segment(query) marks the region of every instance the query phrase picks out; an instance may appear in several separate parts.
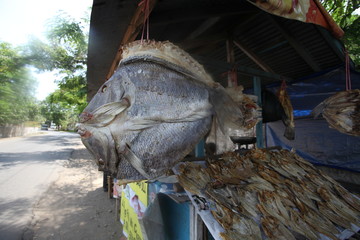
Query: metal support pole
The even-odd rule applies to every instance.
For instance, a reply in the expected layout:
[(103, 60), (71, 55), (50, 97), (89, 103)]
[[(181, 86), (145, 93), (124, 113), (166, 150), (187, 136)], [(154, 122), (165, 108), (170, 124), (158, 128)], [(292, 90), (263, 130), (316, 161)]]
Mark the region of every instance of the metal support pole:
[(195, 157), (204, 157), (205, 155), (205, 142), (203, 138), (196, 146), (195, 151)]
[[(255, 76), (253, 78), (254, 94), (258, 97), (257, 104), (260, 106), (258, 107), (262, 107), (261, 94), (261, 80), (259, 77)], [(263, 140), (263, 134), (262, 121), (259, 121), (256, 126), (256, 134), (257, 144), (256, 142), (257, 148), (262, 148), (264, 147)]]

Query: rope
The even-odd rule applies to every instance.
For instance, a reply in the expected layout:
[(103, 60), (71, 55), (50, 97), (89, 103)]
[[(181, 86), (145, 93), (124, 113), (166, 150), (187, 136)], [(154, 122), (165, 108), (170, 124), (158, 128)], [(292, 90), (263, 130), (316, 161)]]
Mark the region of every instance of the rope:
[(344, 48), (345, 56), (345, 68), (346, 74), (345, 78), (346, 82), (346, 89), (347, 91), (352, 89), (351, 82), (351, 80), (350, 75), (351, 77), (350, 70), (350, 63), (348, 51), (345, 49)]
[(287, 85), (285, 79), (282, 79), (282, 82), (280, 88), (278, 90), (276, 95), (277, 95), (278, 98), (280, 96), (280, 92), (282, 91), (286, 91)]
[(146, 30), (147, 35), (146, 36), (146, 40), (149, 40), (149, 20), (148, 20), (150, 12), (149, 8), (149, 0), (142, 0), (138, 5), (139, 8), (142, 4), (143, 6), (143, 7), (141, 11), (144, 13), (143, 29), (142, 31), (141, 42), (143, 41), (145, 33), (145, 28)]

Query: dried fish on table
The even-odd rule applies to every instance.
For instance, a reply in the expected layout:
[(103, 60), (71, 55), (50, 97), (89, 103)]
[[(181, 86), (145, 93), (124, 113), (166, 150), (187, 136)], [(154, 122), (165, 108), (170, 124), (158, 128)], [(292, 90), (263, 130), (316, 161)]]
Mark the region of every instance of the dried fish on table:
[(83, 143), (94, 155), (98, 162), (105, 161), (103, 168), (115, 177), (124, 181), (134, 181), (144, 179), (152, 179), (166, 174), (174, 165), (192, 151), (194, 147), (209, 131), (214, 117), (222, 131), (229, 138), (229, 128), (246, 128), (247, 121), (243, 114), (221, 85), (213, 81), (202, 66), (188, 54), (170, 42), (136, 41), (122, 47), (122, 59), (118, 68), (115, 73), (108, 81), (104, 83), (80, 116), (78, 127)]
[(281, 223), (275, 218), (271, 216), (266, 216), (261, 219), (262, 230), (263, 229), (265, 233), (265, 234), (269, 239), (278, 240), (294, 240), (296, 239), (290, 231)]
[(220, 207), (220, 205), (217, 205), (217, 210), (212, 211), (215, 218), (222, 226), (225, 230), (221, 235), (222, 239), (227, 240), (241, 239), (252, 240), (260, 240), (262, 239), (261, 235), (261, 231), (257, 223), (252, 219), (239, 215), (234, 214), (232, 211), (225, 207)]
[[(233, 152), (224, 154), (219, 157), (208, 157), (206, 165), (188, 162), (181, 163), (178, 178), (181, 185), (193, 195), (198, 194), (212, 204), (211, 212), (213, 216), (223, 229), (216, 239), (305, 239), (319, 239), (327, 237), (329, 239), (341, 239), (342, 233), (345, 229), (349, 231), (360, 231), (360, 222), (359, 199), (355, 197), (335, 181), (314, 167), (299, 156), (287, 150), (273, 151), (262, 149), (253, 149), (242, 155)], [(251, 235), (243, 236), (246, 231)], [(206, 178), (200, 176), (206, 173)], [(188, 169), (195, 168), (194, 172)], [(260, 229), (260, 234), (256, 229)]]
[(356, 136), (360, 136), (360, 89), (355, 89), (351, 90), (339, 92), (323, 101), (313, 109), (312, 114), (314, 117), (318, 117), (321, 113), (331, 127), (343, 133), (350, 135)]

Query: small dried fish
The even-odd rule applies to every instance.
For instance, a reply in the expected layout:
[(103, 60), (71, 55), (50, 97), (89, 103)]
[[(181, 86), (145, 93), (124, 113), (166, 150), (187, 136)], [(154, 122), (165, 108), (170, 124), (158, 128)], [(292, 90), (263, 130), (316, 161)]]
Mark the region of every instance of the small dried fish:
[(312, 114), (314, 117), (318, 117), (321, 113), (331, 127), (343, 133), (350, 135), (356, 136), (360, 136), (360, 98), (360, 89), (351, 90), (339, 92), (325, 100), (313, 109)]
[(317, 213), (313, 211), (309, 211), (309, 213), (305, 215), (304, 214), (304, 219), (306, 223), (307, 223), (311, 226), (318, 232), (332, 239), (336, 240), (338, 238), (334, 235), (336, 234), (340, 233), (339, 232), (335, 226), (333, 225), (331, 221), (330, 221), (326, 218), (320, 217)]
[(248, 179), (249, 183), (246, 187), (246, 189), (251, 191), (252, 190), (260, 191), (264, 190), (269, 191), (274, 191), (275, 189), (273, 185), (269, 182), (262, 178), (258, 176), (253, 176)]
[(290, 217), (286, 214), (285, 217), (281, 214), (281, 209), (280, 211), (277, 207), (277, 205), (273, 196), (275, 194), (272, 192), (266, 191), (262, 191), (258, 193), (259, 204), (258, 206), (259, 210), (264, 214), (262, 215), (271, 216), (272, 216), (279, 220), (281, 223), (286, 224), (287, 220), (285, 219)]
[(201, 195), (200, 192), (205, 189), (207, 185), (211, 180), (211, 178), (207, 171), (199, 165), (194, 163), (188, 162), (190, 163), (182, 164), (180, 165), (179, 170), (180, 174), (178, 176), (179, 183), (186, 189), (194, 194)]
[(259, 214), (259, 212), (257, 208), (256, 209), (256, 205), (258, 202), (257, 198), (255, 193), (246, 191), (238, 191), (237, 197), (238, 197), (242, 207), (248, 214), (244, 214), (248, 217), (251, 218), (256, 218)]
[[(292, 140), (294, 139), (295, 131), (294, 133), (293, 119), (291, 119), (292, 113), (289, 112), (289, 107), (283, 104), (287, 105), (290, 103), (287, 95), (280, 98), (279, 93), (277, 97), (272, 91), (265, 89), (267, 88), (261, 88), (262, 110), (262, 117), (263, 123), (272, 122), (280, 120), (284, 123), (285, 127), (286, 127), (284, 135), (287, 139)], [(281, 94), (286, 93), (282, 85), (281, 89)], [(287, 99), (284, 98), (287, 97)]]
[(295, 125), (294, 121), (293, 108), (289, 97), (286, 91), (286, 88), (285, 81), (283, 81), (282, 85), (278, 91), (278, 97), (280, 102), (284, 109), (285, 113), (287, 117), (284, 122), (285, 126), (286, 124), (286, 129), (284, 135), (287, 139), (291, 140), (295, 139)]
[(269, 182), (276, 185), (283, 183), (284, 179), (283, 177), (282, 177), (276, 172), (272, 170), (261, 165), (259, 165), (258, 170), (259, 170), (258, 173), (260, 176)]
[(262, 228), (267, 237), (272, 240), (294, 240), (296, 239), (290, 231), (281, 223), (275, 218), (270, 216), (266, 216), (261, 219)]
[(334, 195), (327, 189), (323, 187), (319, 187), (318, 192), (321, 197), (326, 201), (326, 205), (335, 212), (339, 215), (347, 219), (351, 222), (355, 223), (358, 221), (356, 217), (356, 216), (360, 215), (358, 214), (347, 206), (347, 204), (342, 201)]
[(216, 211), (212, 211), (213, 215), (220, 225), (224, 228), (225, 232), (221, 233), (221, 237), (225, 240), (245, 239), (252, 240), (262, 240), (260, 229), (258, 225), (251, 219), (244, 217), (239, 216), (241, 215), (235, 215), (232, 211), (227, 208), (220, 205), (216, 205)]
[(335, 224), (342, 227), (346, 229), (351, 229), (351, 222), (339, 215), (334, 212), (329, 208), (322, 202), (318, 202), (317, 205), (318, 203), (319, 212)]
[(291, 221), (288, 222), (288, 225), (296, 232), (302, 235), (311, 240), (315, 240), (319, 239), (319, 235), (315, 233), (314, 229), (304, 221), (300, 213), (293, 209), (290, 210)]
[(334, 187), (341, 197), (352, 207), (358, 211), (360, 211), (360, 200), (351, 195), (351, 194), (341, 186), (339, 184), (335, 184)]
[[(182, 163), (179, 180), (187, 190), (201, 194), (216, 205), (216, 209), (212, 211), (214, 217), (225, 230), (221, 235), (222, 239), (230, 240), (245, 239), (261, 239), (257, 229), (263, 229), (263, 239), (319, 239), (325, 237), (332, 239), (337, 239), (339, 235), (339, 229), (345, 228), (351, 231), (352, 224), (359, 225), (360, 221), (359, 200), (354, 197), (334, 180), (314, 167), (299, 156), (286, 150), (272, 152), (264, 149), (254, 149), (241, 156), (236, 153), (228, 153), (214, 159), (209, 158), (207, 166), (202, 166), (188, 162)], [(189, 170), (192, 166), (193, 170)]]

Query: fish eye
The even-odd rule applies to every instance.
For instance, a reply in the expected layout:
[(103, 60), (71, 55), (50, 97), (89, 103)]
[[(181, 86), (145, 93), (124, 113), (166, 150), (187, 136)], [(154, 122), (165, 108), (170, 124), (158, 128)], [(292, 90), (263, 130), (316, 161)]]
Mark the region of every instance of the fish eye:
[(106, 92), (107, 88), (107, 87), (108, 86), (104, 85), (101, 90), (101, 92), (104, 92), (102, 93)]

